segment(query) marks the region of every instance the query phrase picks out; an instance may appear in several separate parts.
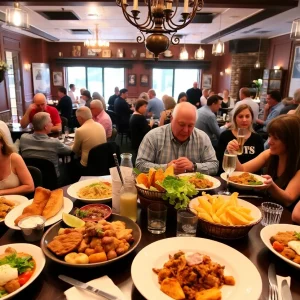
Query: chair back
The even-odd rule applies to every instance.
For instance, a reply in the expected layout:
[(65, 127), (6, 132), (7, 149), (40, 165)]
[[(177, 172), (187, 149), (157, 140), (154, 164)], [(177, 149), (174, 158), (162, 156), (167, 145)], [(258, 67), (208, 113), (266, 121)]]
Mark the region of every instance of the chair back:
[[(35, 189), (40, 186), (41, 188), (43, 185), (42, 178), (42, 174), (40, 170), (38, 168), (31, 166), (27, 166), (28, 169), (32, 177), (34, 184)], [(26, 194), (26, 197), (29, 199), (33, 199), (34, 197), (34, 191), (31, 193)]]
[(120, 161), (120, 149), (118, 145), (114, 142), (109, 142), (96, 146), (90, 150), (88, 158), (88, 161), (86, 169), (84, 171), (84, 175), (87, 176), (97, 176), (108, 175), (110, 174), (109, 170), (110, 168), (115, 166), (114, 158), (113, 157), (113, 153), (116, 153), (119, 161)]
[(118, 121), (118, 117), (116, 113), (114, 111), (110, 110), (106, 110), (106, 113), (110, 116), (111, 120), (114, 125), (117, 125)]
[(58, 180), (54, 165), (52, 162), (46, 159), (40, 158), (32, 157), (30, 158), (23, 158), (27, 166), (32, 166), (39, 169), (42, 175), (42, 187), (52, 190), (54, 190), (58, 188)]
[(68, 127), (68, 119), (62, 116), (60, 116), (62, 123), (62, 131), (64, 134), (64, 128), (67, 127)]
[(109, 137), (109, 141), (115, 141), (116, 137), (118, 133), (116, 128), (114, 126), (112, 129), (112, 134), (110, 138)]

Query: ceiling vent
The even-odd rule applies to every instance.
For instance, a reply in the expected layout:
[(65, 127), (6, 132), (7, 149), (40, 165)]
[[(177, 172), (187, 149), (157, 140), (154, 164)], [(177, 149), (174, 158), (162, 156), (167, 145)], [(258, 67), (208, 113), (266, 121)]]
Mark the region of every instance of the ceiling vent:
[(73, 20), (80, 20), (78, 16), (72, 11), (67, 11), (63, 10), (61, 11), (35, 11), (39, 14), (48, 20), (61, 20), (59, 21), (66, 20), (66, 21)]
[(261, 34), (271, 33), (270, 32), (272, 31), (261, 30), (260, 31), (256, 31), (256, 33)]
[(212, 23), (213, 19), (214, 19), (215, 15), (214, 13), (197, 13), (191, 23), (201, 23), (206, 24), (204, 23), (208, 24)]
[(77, 35), (91, 35), (92, 33), (92, 31), (88, 29), (69, 29), (68, 31), (72, 33), (70, 34)]
[(255, 28), (248, 30), (241, 33), (246, 34), (251, 33), (255, 31), (260, 30), (260, 28)]

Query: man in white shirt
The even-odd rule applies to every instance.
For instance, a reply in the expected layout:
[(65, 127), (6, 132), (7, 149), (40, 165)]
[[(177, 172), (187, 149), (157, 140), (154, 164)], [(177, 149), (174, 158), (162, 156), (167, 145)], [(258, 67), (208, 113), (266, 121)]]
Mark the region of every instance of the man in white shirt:
[(201, 98), (200, 99), (201, 105), (202, 107), (206, 105), (207, 104), (207, 100), (209, 93), (209, 89), (203, 89)]
[(253, 101), (254, 100), (250, 97), (251, 95), (250, 91), (248, 88), (244, 87), (242, 88), (241, 88), (239, 92), (239, 96), (241, 100), (236, 103), (233, 110), (231, 114), (233, 116), (235, 112), (235, 111), (240, 105), (245, 104), (249, 105), (252, 109), (254, 115), (253, 122), (255, 125), (258, 118), (259, 110), (259, 105)]
[(69, 90), (68, 95), (71, 99), (73, 104), (78, 103), (78, 96), (76, 96), (75, 92), (76, 88), (74, 84), (70, 84), (69, 86), (70, 92)]

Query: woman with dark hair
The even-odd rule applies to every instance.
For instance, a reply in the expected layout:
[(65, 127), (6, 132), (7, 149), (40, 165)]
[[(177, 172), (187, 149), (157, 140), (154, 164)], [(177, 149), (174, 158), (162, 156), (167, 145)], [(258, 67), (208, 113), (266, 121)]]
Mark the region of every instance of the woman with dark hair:
[(151, 129), (153, 126), (154, 122), (151, 118), (149, 125), (148, 123), (146, 117), (145, 119), (145, 115), (147, 108), (148, 103), (146, 100), (142, 99), (138, 99), (135, 104), (135, 111), (133, 114), (130, 119), (129, 126), (131, 134), (131, 141), (133, 150), (137, 152), (140, 144), (144, 137)]
[(230, 103), (229, 90), (228, 89), (224, 89), (223, 94), (223, 99), (221, 105), (221, 109), (220, 109), (223, 115), (223, 113), (228, 113), (228, 109), (227, 111), (228, 107), (229, 109)]
[[(236, 171), (250, 172), (253, 173), (264, 168), (267, 175), (262, 175), (265, 179), (265, 188), (273, 199), (276, 200), (285, 206), (292, 206), (300, 196), (300, 154), (300, 117), (293, 115), (282, 115), (272, 119), (267, 128), (269, 137), (268, 139), (269, 149), (262, 152), (260, 155), (248, 162), (243, 164), (237, 159)], [(233, 140), (228, 144), (227, 148), (229, 152), (234, 152), (238, 150), (238, 145), (237, 140)]]
[(90, 104), (92, 100), (93, 100), (91, 96), (90, 91), (86, 90), (84, 90), (81, 94), (82, 99), (85, 101), (85, 106), (90, 107)]
[(229, 142), (234, 139), (237, 139), (238, 129), (241, 128), (246, 130), (245, 142), (243, 148), (243, 153), (238, 157), (240, 162), (243, 164), (257, 157), (260, 153), (264, 151), (264, 143), (262, 137), (258, 134), (253, 131), (252, 124), (254, 115), (251, 107), (246, 104), (242, 104), (235, 110), (232, 121), (232, 130), (227, 130), (221, 133), (217, 149), (217, 157), (220, 163), (219, 166), (219, 171), (222, 172), (222, 164), (221, 164), (225, 150)]
[[(187, 98), (188, 100), (187, 95), (185, 92), (181, 92), (178, 96), (178, 100), (177, 103), (187, 102)], [(199, 100), (200, 102), (200, 99)]]

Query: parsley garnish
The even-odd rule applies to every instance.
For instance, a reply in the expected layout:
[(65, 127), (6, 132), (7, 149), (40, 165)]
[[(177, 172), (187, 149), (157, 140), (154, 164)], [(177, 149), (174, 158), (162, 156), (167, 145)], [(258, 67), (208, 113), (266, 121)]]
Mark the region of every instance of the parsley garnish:
[(15, 253), (12, 254), (7, 256), (0, 260), (0, 265), (9, 264), (12, 268), (16, 268), (18, 269), (18, 273), (21, 274), (28, 270), (29, 269), (33, 269), (34, 267), (34, 263), (32, 260), (32, 256), (17, 257), (17, 254)]
[(300, 232), (296, 232), (295, 230), (294, 234), (297, 239), (300, 240)]

